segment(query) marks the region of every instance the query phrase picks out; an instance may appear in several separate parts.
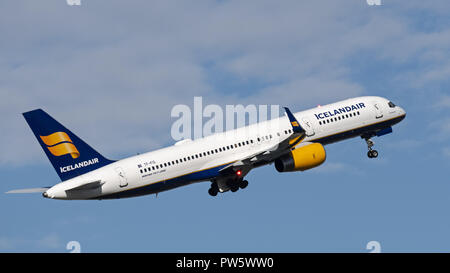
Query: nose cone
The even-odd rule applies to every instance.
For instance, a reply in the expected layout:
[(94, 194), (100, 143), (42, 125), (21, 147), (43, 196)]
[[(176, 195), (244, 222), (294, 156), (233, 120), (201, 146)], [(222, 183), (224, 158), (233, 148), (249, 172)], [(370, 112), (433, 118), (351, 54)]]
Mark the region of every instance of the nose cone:
[(43, 194), (42, 194), (44, 198), (49, 198), (48, 194), (46, 193), (48, 192), (43, 192)]
[(406, 112), (402, 107), (398, 107), (399, 118), (400, 116), (402, 120), (406, 117)]

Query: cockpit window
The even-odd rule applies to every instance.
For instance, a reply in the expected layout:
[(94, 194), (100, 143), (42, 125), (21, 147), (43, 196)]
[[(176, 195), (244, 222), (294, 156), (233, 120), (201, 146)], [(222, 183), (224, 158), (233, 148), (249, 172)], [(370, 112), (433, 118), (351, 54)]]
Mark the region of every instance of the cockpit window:
[(396, 105), (392, 102), (390, 101), (388, 104), (390, 108), (394, 108)]

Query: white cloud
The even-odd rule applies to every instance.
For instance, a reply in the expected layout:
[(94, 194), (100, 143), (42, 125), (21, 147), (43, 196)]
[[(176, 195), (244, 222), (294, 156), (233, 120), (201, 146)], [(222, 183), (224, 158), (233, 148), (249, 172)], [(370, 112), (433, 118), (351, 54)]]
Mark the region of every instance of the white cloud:
[(61, 242), (61, 238), (56, 233), (50, 233), (52, 234), (47, 234), (39, 238), (11, 237), (0, 237), (0, 251), (15, 251), (19, 250), (24, 251), (51, 251), (51, 250), (58, 251), (65, 251), (65, 245)]
[(350, 173), (354, 175), (364, 175), (363, 171), (358, 169), (350, 164), (345, 163), (341, 162), (331, 162), (327, 161), (319, 168), (315, 168), (309, 171), (313, 172), (327, 174), (339, 173), (340, 172)]
[(446, 95), (442, 96), (439, 100), (434, 106), (437, 108), (450, 108), (450, 96)]
[(450, 117), (446, 117), (436, 121), (431, 122), (430, 127), (433, 130), (434, 134), (429, 138), (436, 141), (447, 141), (450, 137)]
[(447, 157), (450, 157), (450, 147), (444, 147), (442, 150), (443, 155)]
[(60, 237), (56, 234), (49, 234), (40, 239), (36, 242), (38, 247), (42, 249), (57, 249), (61, 250), (64, 249), (65, 246), (61, 243)]
[(14, 249), (14, 242), (9, 238), (4, 237), (0, 237), (0, 250), (4, 251), (11, 250), (13, 247)]

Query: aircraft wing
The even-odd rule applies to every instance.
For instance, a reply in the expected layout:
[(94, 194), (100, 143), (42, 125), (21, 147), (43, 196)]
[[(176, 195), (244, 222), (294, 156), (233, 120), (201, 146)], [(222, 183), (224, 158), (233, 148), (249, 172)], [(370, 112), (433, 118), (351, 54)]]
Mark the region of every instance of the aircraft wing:
[(302, 128), (300, 124), (295, 117), (287, 107), (284, 107), (292, 127), (292, 133), (289, 137), (266, 149), (239, 160), (226, 166), (219, 171), (224, 174), (239, 169), (250, 170), (253, 166), (257, 166), (266, 163), (271, 162), (282, 155), (290, 151), (294, 147), (303, 141), (306, 136), (306, 131)]

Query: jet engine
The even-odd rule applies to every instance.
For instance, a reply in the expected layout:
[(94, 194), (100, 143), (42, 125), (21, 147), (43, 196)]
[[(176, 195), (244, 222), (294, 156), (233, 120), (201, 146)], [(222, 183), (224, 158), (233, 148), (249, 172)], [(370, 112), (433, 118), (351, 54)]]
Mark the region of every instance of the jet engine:
[(300, 147), (281, 157), (275, 160), (275, 167), (278, 172), (282, 172), (303, 171), (316, 167), (320, 165), (325, 161), (326, 157), (326, 153), (324, 147), (319, 143), (312, 143), (304, 146)]

